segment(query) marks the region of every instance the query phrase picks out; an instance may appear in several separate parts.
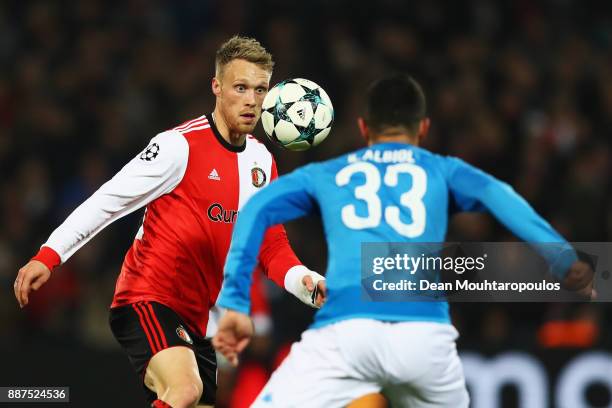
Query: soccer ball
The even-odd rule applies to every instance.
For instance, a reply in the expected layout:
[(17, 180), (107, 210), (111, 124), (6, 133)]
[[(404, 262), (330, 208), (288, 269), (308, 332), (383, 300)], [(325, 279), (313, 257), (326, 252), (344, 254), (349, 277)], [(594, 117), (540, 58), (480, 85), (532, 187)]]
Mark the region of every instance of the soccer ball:
[(329, 134), (334, 116), (334, 110), (330, 99), (325, 91), (319, 85), (309, 80), (297, 78), (283, 81), (275, 85), (268, 93), (263, 101), (261, 119), (264, 130), (270, 139), (285, 148), (297, 151), (306, 150), (321, 143)]

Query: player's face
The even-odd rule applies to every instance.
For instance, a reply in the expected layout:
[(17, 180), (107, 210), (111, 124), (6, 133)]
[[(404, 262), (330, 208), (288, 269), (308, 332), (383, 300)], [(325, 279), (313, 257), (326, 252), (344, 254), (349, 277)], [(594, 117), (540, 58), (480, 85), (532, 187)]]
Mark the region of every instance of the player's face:
[(271, 73), (253, 63), (240, 59), (236, 59), (227, 64), (222, 71), (221, 77), (213, 81), (213, 91), (217, 97), (217, 103), (231, 132), (235, 132), (241, 134), (252, 133), (260, 117), (263, 100), (268, 91)]

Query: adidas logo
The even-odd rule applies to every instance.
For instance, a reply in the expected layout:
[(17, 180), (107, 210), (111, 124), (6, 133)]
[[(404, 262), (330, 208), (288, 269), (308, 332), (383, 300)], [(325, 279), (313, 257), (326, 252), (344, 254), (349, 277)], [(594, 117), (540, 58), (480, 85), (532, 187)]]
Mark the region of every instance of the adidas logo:
[(302, 108), (298, 110), (297, 113), (300, 117), (303, 120), (305, 117), (305, 109)]
[(209, 175), (208, 174), (208, 179), (220, 181), (221, 179), (216, 169), (213, 168)]

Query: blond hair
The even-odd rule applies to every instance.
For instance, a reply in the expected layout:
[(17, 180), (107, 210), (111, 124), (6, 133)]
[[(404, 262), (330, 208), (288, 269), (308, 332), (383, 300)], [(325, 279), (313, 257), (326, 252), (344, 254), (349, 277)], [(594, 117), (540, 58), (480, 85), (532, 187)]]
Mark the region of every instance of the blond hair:
[(271, 74), (274, 66), (274, 62), (270, 53), (254, 38), (244, 37), (235, 35), (231, 38), (221, 45), (216, 53), (215, 64), (215, 74), (218, 78), (222, 73), (224, 67), (233, 60), (238, 59), (242, 59), (257, 65)]

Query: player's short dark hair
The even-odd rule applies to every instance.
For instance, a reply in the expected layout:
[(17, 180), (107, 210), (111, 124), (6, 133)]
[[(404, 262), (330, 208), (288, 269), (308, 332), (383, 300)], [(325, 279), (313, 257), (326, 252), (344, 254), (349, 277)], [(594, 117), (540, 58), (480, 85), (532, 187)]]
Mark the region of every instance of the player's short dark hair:
[(234, 36), (222, 44), (216, 53), (215, 64), (215, 75), (220, 76), (225, 66), (234, 59), (243, 59), (259, 66), (270, 73), (272, 73), (274, 62), (271, 55), (256, 39), (247, 37), (238, 36)]
[(365, 119), (368, 126), (374, 133), (379, 133), (389, 128), (403, 127), (412, 132), (416, 132), (421, 120), (426, 117), (426, 101), (424, 93), (417, 81), (407, 74), (394, 74), (378, 80), (371, 84), (367, 92), (366, 111)]

